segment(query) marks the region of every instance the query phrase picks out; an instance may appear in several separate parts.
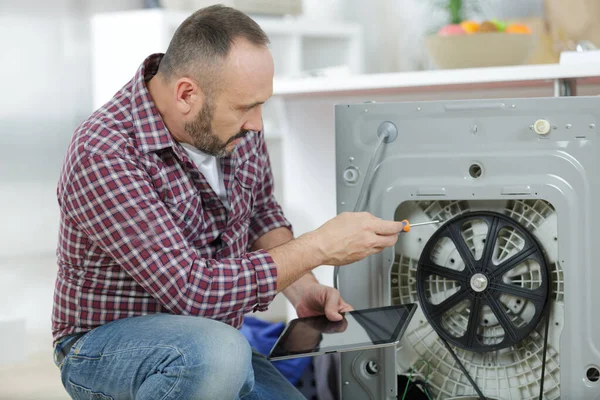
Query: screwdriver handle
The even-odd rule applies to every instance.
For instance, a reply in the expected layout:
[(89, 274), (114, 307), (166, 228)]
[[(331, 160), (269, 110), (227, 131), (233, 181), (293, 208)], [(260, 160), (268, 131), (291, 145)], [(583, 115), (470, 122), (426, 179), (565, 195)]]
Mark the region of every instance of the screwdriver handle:
[(406, 219), (400, 222), (404, 223), (403, 224), (403, 228), (401, 232), (409, 232), (411, 227), (411, 226), (408, 220)]

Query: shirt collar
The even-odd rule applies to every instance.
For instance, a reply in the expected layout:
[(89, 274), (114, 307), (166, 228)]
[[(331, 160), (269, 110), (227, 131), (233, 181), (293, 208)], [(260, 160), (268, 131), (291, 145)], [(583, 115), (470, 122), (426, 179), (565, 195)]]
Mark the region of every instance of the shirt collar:
[(198, 149), (192, 145), (191, 144), (183, 143), (178, 143), (189, 153), (187, 154), (191, 153), (194, 154), (194, 161), (200, 163), (208, 163), (212, 161), (215, 157), (208, 154)]
[(136, 129), (136, 135), (140, 149), (146, 153), (174, 146), (174, 141), (164, 122), (149, 93), (146, 84), (157, 72), (161, 60), (164, 54), (158, 53), (148, 56), (138, 69), (132, 81), (131, 98), (133, 123)]

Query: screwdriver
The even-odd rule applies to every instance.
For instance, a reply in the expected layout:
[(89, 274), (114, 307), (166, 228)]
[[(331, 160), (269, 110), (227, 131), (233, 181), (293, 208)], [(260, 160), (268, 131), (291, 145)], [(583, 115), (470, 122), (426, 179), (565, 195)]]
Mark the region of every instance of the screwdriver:
[(406, 219), (401, 222), (404, 224), (403, 230), (400, 232), (409, 232), (411, 228), (412, 227), (428, 225), (437, 223), (441, 222), (438, 220), (434, 220), (423, 222), (412, 224), (410, 224), (408, 220), (407, 221)]

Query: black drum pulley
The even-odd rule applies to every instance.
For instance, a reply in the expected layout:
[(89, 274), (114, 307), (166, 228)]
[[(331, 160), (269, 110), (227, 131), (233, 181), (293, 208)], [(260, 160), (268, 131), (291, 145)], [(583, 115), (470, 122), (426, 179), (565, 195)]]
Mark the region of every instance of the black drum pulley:
[(438, 334), (449, 342), (463, 349), (478, 352), (489, 352), (517, 344), (529, 335), (536, 327), (547, 311), (550, 288), (550, 273), (541, 247), (534, 236), (519, 223), (505, 215), (493, 212), (482, 211), (463, 213), (444, 223), (431, 237), (426, 244), (419, 260), (416, 277), (416, 288), (421, 307), (428, 321)]

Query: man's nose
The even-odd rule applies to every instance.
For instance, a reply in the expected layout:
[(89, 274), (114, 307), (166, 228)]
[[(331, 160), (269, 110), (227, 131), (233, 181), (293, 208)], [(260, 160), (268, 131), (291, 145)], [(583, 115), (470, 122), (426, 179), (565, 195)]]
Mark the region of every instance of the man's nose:
[(249, 130), (258, 132), (263, 129), (262, 111), (262, 106), (257, 106), (248, 114), (248, 118), (242, 127), (245, 130)]

